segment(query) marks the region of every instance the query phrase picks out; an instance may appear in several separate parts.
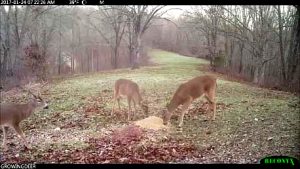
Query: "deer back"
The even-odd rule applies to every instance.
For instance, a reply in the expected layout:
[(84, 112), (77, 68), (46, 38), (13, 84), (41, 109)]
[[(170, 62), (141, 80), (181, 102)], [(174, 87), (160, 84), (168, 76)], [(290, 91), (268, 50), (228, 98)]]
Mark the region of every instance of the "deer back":
[(184, 84), (183, 85), (180, 95), (186, 95), (190, 96), (194, 99), (195, 99), (202, 96), (203, 94), (207, 94), (210, 90), (214, 90), (214, 89), (216, 85), (216, 78), (213, 76), (209, 75), (205, 75), (203, 76), (199, 76), (194, 78), (190, 80)]
[(172, 98), (170, 103), (167, 107), (169, 111), (172, 111), (185, 102), (190, 98), (191, 98), (194, 100), (198, 98), (204, 94), (210, 91), (210, 90), (214, 90), (214, 89), (216, 85), (216, 78), (213, 76), (207, 75), (203, 75), (205, 76), (199, 76), (192, 79), (180, 85), (174, 94)]
[(121, 95), (130, 97), (136, 101), (138, 104), (142, 100), (139, 89), (139, 87), (135, 82), (125, 79), (120, 79), (116, 81), (115, 86), (115, 94), (117, 95)]

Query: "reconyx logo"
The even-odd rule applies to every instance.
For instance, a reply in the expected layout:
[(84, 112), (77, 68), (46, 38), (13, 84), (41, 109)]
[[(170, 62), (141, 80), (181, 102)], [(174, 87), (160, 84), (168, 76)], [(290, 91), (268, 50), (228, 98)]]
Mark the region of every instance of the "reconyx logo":
[(295, 157), (283, 156), (270, 156), (266, 157), (262, 159), (261, 159), (259, 163), (262, 164), (266, 165), (273, 164), (282, 164), (289, 165), (293, 167), (295, 166), (299, 166), (299, 162), (298, 159), (294, 158)]

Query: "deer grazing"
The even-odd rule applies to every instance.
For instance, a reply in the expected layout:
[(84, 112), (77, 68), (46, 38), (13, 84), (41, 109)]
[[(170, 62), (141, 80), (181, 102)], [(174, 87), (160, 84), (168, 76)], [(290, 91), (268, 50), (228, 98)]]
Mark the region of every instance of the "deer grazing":
[[(136, 104), (137, 104), (141, 107), (145, 114), (148, 114), (148, 106), (145, 102), (144, 104), (141, 96), (140, 91), (138, 84), (130, 80), (124, 79), (120, 79), (115, 82), (114, 91), (114, 101), (113, 108), (111, 113), (111, 117), (114, 114), (115, 110), (115, 104), (117, 100), (119, 109), (120, 109), (120, 98), (123, 96), (127, 97), (128, 107), (128, 113), (127, 118), (128, 116), (128, 121), (130, 120), (131, 106), (131, 101), (133, 101), (133, 106), (134, 104), (135, 111), (137, 111)], [(135, 114), (133, 111), (133, 116), (134, 118)]]
[(48, 106), (46, 102), (41, 98), (39, 94), (38, 93), (38, 97), (28, 90), (26, 91), (31, 94), (33, 97), (30, 101), (25, 104), (9, 103), (1, 103), (0, 110), (0, 126), (2, 126), (3, 132), (3, 144), (4, 150), (7, 150), (6, 141), (6, 136), (7, 134), (6, 127), (12, 127), (18, 135), (19, 138), (22, 139), (24, 145), (29, 149), (31, 148), (29, 144), (27, 142), (24, 134), (20, 127), (20, 122), (21, 122), (29, 117), (33, 113), (35, 109), (39, 107), (43, 107), (44, 109), (48, 109)]
[(202, 96), (203, 96), (207, 99), (210, 104), (210, 109), (213, 109), (213, 120), (215, 120), (216, 103), (215, 98), (215, 92), (217, 84), (216, 83), (217, 79), (213, 76), (209, 75), (202, 75), (204, 76), (199, 76), (192, 79), (180, 85), (173, 96), (171, 102), (167, 105), (167, 109), (168, 110), (163, 113), (163, 124), (166, 125), (168, 124), (172, 115), (172, 114), (178, 106), (182, 105), (182, 110), (179, 121), (179, 127), (182, 127), (184, 115), (186, 112), (189, 106), (193, 101)]

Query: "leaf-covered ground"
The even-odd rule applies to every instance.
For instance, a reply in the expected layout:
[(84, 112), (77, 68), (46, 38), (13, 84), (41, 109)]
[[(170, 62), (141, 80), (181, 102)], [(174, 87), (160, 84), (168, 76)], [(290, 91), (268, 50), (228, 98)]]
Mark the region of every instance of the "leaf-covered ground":
[[(150, 131), (139, 128), (126, 121), (126, 100), (121, 101), (122, 110), (116, 112), (113, 118), (109, 116), (112, 108), (113, 83), (120, 78), (127, 78), (137, 82), (145, 92), (143, 97), (149, 102), (149, 115), (160, 116), (179, 84), (199, 75), (208, 74), (202, 67), (207, 66), (208, 62), (200, 59), (186, 57), (172, 53), (157, 50), (153, 50), (149, 54), (156, 64), (136, 70), (123, 69), (78, 76), (51, 83), (41, 95), (49, 101), (49, 110), (37, 110), (32, 116), (21, 124), (28, 140), (33, 148), (29, 150), (20, 145), (18, 139), (13, 131), (9, 130), (8, 140), (9, 150), (4, 152), (1, 147), (1, 157), (0, 162), (26, 162), (49, 163), (257, 163), (260, 158), (269, 155), (288, 155), (300, 158), (299, 141), (300, 103), (299, 98), (289, 93), (274, 91), (227, 80), (222, 75), (218, 75), (217, 100), (217, 114), (216, 119), (210, 126), (211, 134), (207, 132), (209, 114), (204, 112), (207, 106), (204, 99), (197, 99), (189, 109), (189, 114), (185, 115), (183, 130), (178, 130), (175, 126), (179, 123), (175, 114), (171, 121), (173, 127), (167, 131)], [(1, 93), (2, 102), (23, 100), (27, 95), (12, 91), (7, 93)], [(146, 118), (140, 109), (134, 120)]]

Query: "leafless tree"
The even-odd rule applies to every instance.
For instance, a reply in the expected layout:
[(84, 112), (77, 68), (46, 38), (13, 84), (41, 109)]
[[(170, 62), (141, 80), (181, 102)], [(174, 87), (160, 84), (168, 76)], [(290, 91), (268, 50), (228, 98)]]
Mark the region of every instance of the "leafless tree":
[(156, 6), (138, 5), (134, 5), (132, 6), (127, 6), (125, 12), (127, 16), (129, 24), (128, 23), (129, 29), (128, 28), (129, 34), (129, 40), (130, 46), (129, 44), (130, 49), (128, 50), (133, 51), (133, 59), (132, 67), (133, 69), (138, 68), (139, 68), (139, 63), (141, 50), (142, 46), (141, 41), (142, 43), (142, 37), (153, 21), (153, 19), (157, 18), (162, 15), (167, 11), (163, 11), (161, 10), (165, 7), (163, 6)]
[(125, 6), (107, 6), (103, 7), (99, 7), (97, 11), (96, 19), (101, 20), (100, 24), (101, 23), (105, 25), (104, 26), (108, 26), (110, 27), (105, 29), (114, 30), (106, 33), (102, 30), (103, 26), (95, 25), (90, 19), (89, 23), (103, 38), (107, 44), (111, 46), (113, 53), (113, 54), (111, 58), (111, 63), (113, 66), (113, 68), (118, 68), (118, 64), (119, 48), (125, 31), (126, 23), (126, 17), (124, 13)]

